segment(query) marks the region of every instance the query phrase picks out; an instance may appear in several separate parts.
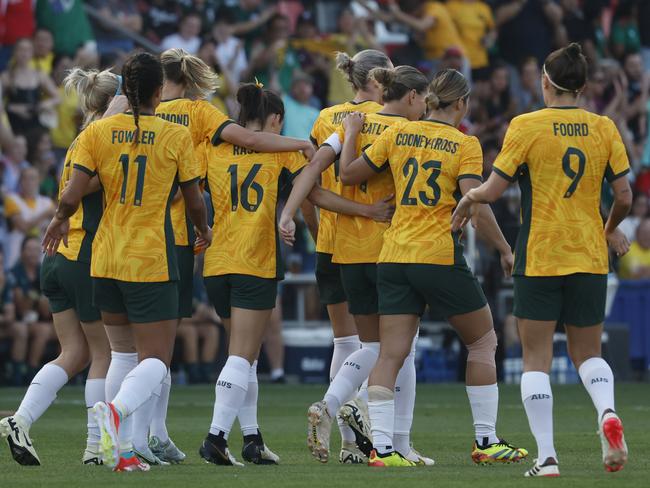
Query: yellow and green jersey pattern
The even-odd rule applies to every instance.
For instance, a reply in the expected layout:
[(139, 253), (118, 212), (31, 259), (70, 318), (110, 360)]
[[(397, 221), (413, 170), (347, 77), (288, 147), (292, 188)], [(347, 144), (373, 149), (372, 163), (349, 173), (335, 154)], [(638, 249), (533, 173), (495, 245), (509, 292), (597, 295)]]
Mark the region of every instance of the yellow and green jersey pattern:
[[(57, 252), (71, 261), (79, 261), (87, 263), (91, 262), (92, 241), (102, 215), (103, 201), (103, 196), (102, 191), (97, 191), (82, 198), (80, 205), (76, 212), (70, 217), (68, 237), (68, 246), (61, 244)], [(74, 155), (76, 139), (71, 145), (66, 153), (59, 186), (59, 199), (72, 175), (72, 163)]]
[(606, 274), (609, 268), (607, 247), (600, 210), (601, 191), (604, 178), (612, 181), (629, 173), (629, 164), (624, 145), (615, 125), (610, 119), (573, 107), (544, 109), (514, 118), (506, 134), (502, 150), (494, 164), (494, 172), (511, 181), (518, 181), (521, 192), (521, 214), (522, 224), (516, 245), (514, 274), (529, 276), (561, 276), (576, 273)]
[[(376, 113), (383, 107), (372, 100), (363, 102), (348, 102), (323, 109), (313, 126), (310, 137), (313, 144), (318, 147), (340, 127), (344, 118), (351, 112)], [(321, 253), (334, 254), (335, 240), (336, 213), (321, 209), (316, 251)], [(321, 184), (324, 189), (329, 190), (337, 194), (341, 194), (341, 187), (338, 175), (338, 158), (321, 176)]]
[(203, 276), (217, 276), (229, 274), (242, 274), (265, 278), (282, 279), (283, 275), (276, 219), (278, 194), (308, 162), (300, 152), (259, 153), (226, 142), (207, 148), (207, 188), (210, 193), (214, 213), (213, 242), (205, 252)]
[(389, 165), (395, 183), (396, 209), (389, 228), (384, 232), (384, 241), (378, 262), (451, 265), (464, 262), (460, 241), (460, 232), (451, 233), (451, 215), (460, 197), (458, 181), (465, 178), (481, 179), (483, 159), (480, 143), (476, 137), (465, 135), (454, 127), (434, 120), (398, 122), (385, 130), (363, 154), (366, 161), (376, 172)]
[[(192, 100), (185, 98), (178, 98), (161, 102), (156, 109), (156, 115), (164, 119), (187, 127), (190, 132), (197, 160), (202, 172), (201, 177), (205, 177), (205, 147), (214, 138), (218, 138), (225, 127), (234, 122), (213, 105), (205, 100)], [(171, 205), (171, 218), (174, 231), (176, 245), (185, 246), (193, 244), (194, 236), (193, 228), (186, 214), (184, 200), (178, 197)]]
[[(339, 214), (336, 221), (336, 230), (333, 262), (344, 264), (367, 263), (376, 263), (382, 248), (384, 231), (390, 226), (388, 222), (378, 222), (364, 217)], [(371, 205), (395, 193), (395, 188), (391, 172), (387, 165), (378, 170), (375, 175), (359, 185), (341, 185), (341, 196), (350, 200), (367, 205)], [(404, 117), (395, 115), (376, 113), (371, 113), (366, 115), (363, 127), (357, 138), (357, 154), (360, 155), (364, 149), (368, 148), (385, 130), (394, 124), (406, 121)], [(344, 130), (341, 125), (337, 130), (340, 140), (344, 142), (345, 134)]]
[(104, 193), (105, 207), (92, 247), (91, 273), (93, 277), (109, 278), (129, 282), (162, 282), (179, 279), (170, 215), (170, 206), (178, 185), (199, 181), (201, 174), (195, 160), (191, 136), (187, 128), (152, 115), (140, 115), (139, 132), (135, 131), (133, 116), (129, 114), (120, 114), (95, 122), (86, 128), (78, 138), (72, 161), (75, 169), (84, 171), (91, 175), (98, 174)]

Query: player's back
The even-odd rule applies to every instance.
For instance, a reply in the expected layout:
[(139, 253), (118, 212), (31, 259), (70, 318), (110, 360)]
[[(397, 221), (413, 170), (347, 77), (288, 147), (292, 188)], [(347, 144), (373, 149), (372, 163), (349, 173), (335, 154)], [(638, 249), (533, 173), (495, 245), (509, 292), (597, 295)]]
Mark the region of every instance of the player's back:
[(101, 223), (93, 244), (92, 276), (108, 277), (125, 281), (167, 281), (176, 277), (177, 271), (175, 264), (171, 265), (174, 243), (169, 214), (169, 208), (178, 184), (179, 163), (194, 166), (194, 156), (192, 151), (190, 134), (186, 128), (151, 115), (139, 115), (139, 130), (135, 130), (133, 116), (129, 114), (120, 114), (96, 122), (84, 130), (83, 138), (95, 146), (89, 152), (93, 155), (86, 157), (94, 163), (104, 192), (105, 208)]
[[(608, 272), (608, 258), (600, 209), (601, 191), (604, 178), (613, 179), (626, 173), (627, 160), (617, 129), (610, 119), (574, 107), (544, 109), (517, 117), (511, 123), (502, 152), (495, 163), (495, 171), (512, 180), (518, 180), (522, 197), (522, 227), (516, 249), (515, 273), (532, 276), (563, 275), (581, 272), (604, 274)], [(509, 169), (516, 161), (518, 165), (515, 174)]]

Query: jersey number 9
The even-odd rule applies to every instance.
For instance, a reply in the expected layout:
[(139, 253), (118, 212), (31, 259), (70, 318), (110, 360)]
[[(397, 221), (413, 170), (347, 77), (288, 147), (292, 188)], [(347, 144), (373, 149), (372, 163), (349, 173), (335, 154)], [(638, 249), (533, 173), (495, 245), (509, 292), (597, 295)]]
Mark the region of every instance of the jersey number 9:
[[(572, 180), (570, 185), (564, 194), (564, 198), (570, 198), (576, 190), (580, 180), (584, 174), (586, 163), (586, 156), (580, 149), (573, 147), (568, 147), (562, 159), (562, 165), (565, 175)], [(571, 157), (573, 156), (577, 157), (578, 165), (577, 171), (574, 171), (571, 166)]]

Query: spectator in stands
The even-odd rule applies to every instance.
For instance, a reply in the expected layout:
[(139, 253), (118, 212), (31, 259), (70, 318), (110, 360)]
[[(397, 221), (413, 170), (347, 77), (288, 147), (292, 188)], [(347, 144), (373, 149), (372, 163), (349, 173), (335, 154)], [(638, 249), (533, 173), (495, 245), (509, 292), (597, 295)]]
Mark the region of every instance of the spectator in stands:
[(615, 11), (615, 17), (610, 36), (611, 52), (617, 59), (622, 60), (626, 54), (634, 53), (638, 53), (641, 47), (640, 36), (637, 21), (637, 0), (619, 0), (618, 4)]
[(542, 94), (540, 81), (541, 71), (537, 59), (532, 56), (523, 62), (520, 68), (520, 83), (516, 95), (516, 102), (518, 113), (526, 113), (540, 109), (545, 106)]
[(312, 126), (318, 117), (320, 113), (318, 109), (313, 106), (313, 78), (304, 72), (296, 72), (293, 77), (290, 93), (283, 96), (283, 100), (285, 108), (285, 121), (282, 132), (285, 136), (308, 140)]
[(58, 123), (50, 132), (56, 158), (57, 164), (62, 162), (67, 150), (74, 140), (78, 132), (82, 119), (82, 115), (78, 103), (78, 97), (75, 89), (66, 91), (62, 82), (68, 71), (74, 67), (73, 61), (68, 55), (63, 55), (55, 58), (53, 67), (52, 76), (54, 83), (56, 84), (61, 102), (57, 107), (57, 117)]
[(120, 51), (127, 53), (134, 49), (135, 46), (132, 40), (123, 33), (115, 29), (117, 28), (133, 33), (139, 33), (142, 28), (142, 19), (137, 9), (135, 2), (126, 0), (90, 0), (88, 3), (99, 11), (101, 20), (94, 23), (96, 37), (98, 48), (100, 54), (111, 52)]
[(183, 319), (176, 334), (183, 344), (183, 359), (184, 367), (188, 376), (189, 383), (193, 384), (213, 382), (214, 366), (217, 356), (219, 345), (219, 330), (217, 325), (219, 320), (213, 307), (199, 301), (191, 319)]
[(28, 336), (28, 331), (26, 326), (22, 323), (16, 320), (16, 316), (11, 287), (7, 279), (4, 264), (4, 256), (0, 248), (0, 339), (9, 339), (11, 343), (10, 362), (8, 370), (8, 375), (11, 386), (21, 386), (26, 367), (25, 363), (27, 354)]
[(636, 231), (636, 240), (631, 244), (629, 252), (622, 257), (619, 262), (619, 276), (623, 279), (650, 279), (650, 219), (646, 216), (639, 224)]
[(214, 26), (211, 33), (213, 38), (216, 43), (215, 56), (222, 74), (226, 75), (229, 81), (232, 85), (230, 90), (234, 96), (239, 83), (247, 69), (247, 62), (246, 53), (243, 41), (236, 37), (232, 33), (232, 24), (234, 20), (229, 11), (225, 9), (219, 12)]
[(56, 158), (53, 151), (52, 140), (48, 131), (41, 129), (35, 129), (27, 135), (28, 145), (28, 151), (27, 158), (31, 165), (39, 172), (40, 178), (39, 193), (55, 201), (58, 196), (58, 188), (59, 170), (57, 166)]
[(0, 72), (6, 68), (12, 55), (15, 45), (20, 39), (29, 38), (33, 35), (35, 25), (33, 11), (33, 0), (13, 0), (0, 2)]
[(4, 103), (2, 88), (2, 84), (0, 81), (0, 157), (1, 159), (2, 148), (6, 147), (12, 143), (14, 137), (10, 126), (8, 117), (5, 110)]
[(34, 237), (39, 243), (43, 232), (54, 214), (55, 206), (52, 200), (39, 194), (40, 177), (38, 171), (31, 166), (22, 170), (19, 183), (19, 192), (6, 195), (5, 204), (5, 215), (9, 222), (10, 233), (7, 240), (6, 259), (8, 267), (13, 267), (19, 258), (21, 248), (26, 237)]
[(8, 145), (4, 147), (4, 155), (0, 160), (0, 164), (2, 167), (2, 190), (7, 194), (18, 191), (21, 171), (30, 166), (26, 159), (28, 151), (27, 140), (24, 135), (17, 135), (10, 140)]
[(1, 80), (6, 99), (6, 109), (13, 132), (17, 134), (24, 134), (30, 130), (41, 126), (40, 121), (45, 113), (50, 113), (54, 111), (59, 102), (58, 93), (55, 85), (48, 75), (38, 71), (31, 67), (34, 52), (32, 40), (22, 39), (16, 43), (8, 71), (2, 73)]
[(35, 33), (33, 38), (34, 54), (30, 66), (35, 69), (47, 75), (51, 74), (53, 66), (54, 54), (53, 50), (54, 44), (54, 39), (51, 32), (40, 27)]
[[(632, 132), (635, 144), (641, 145), (645, 141), (647, 126), (647, 104), (650, 97), (650, 73), (644, 71), (642, 56), (638, 53), (630, 53), (625, 56), (624, 65), (625, 74), (627, 78), (627, 106), (626, 115), (628, 128)], [(635, 160), (639, 160), (641, 148), (635, 154)]]
[(277, 5), (272, 5), (264, 8), (262, 0), (240, 0), (235, 7), (230, 8), (230, 16), (234, 21), (231, 25), (231, 34), (244, 39), (244, 46), (248, 57), (250, 57), (254, 43), (265, 35), (264, 29), (268, 22), (279, 13)]
[[(495, 43), (497, 38), (497, 32), (491, 8), (487, 3), (481, 0), (449, 0), (446, 5), (449, 12), (458, 30), (464, 48), (472, 70), (472, 80), (486, 80), (489, 76), (489, 51)], [(539, 78), (536, 83), (539, 85)]]
[(600, 18), (604, 6), (604, 2), (581, 2), (578, 0), (561, 0), (560, 5), (562, 9), (562, 22), (566, 35), (567, 42), (577, 42), (581, 44), (588, 59), (593, 60), (597, 59), (596, 37), (595, 22)]
[(54, 35), (54, 53), (73, 56), (81, 46), (88, 45), (93, 50), (95, 49), (93, 32), (83, 6), (82, 0), (53, 1), (49, 0), (36, 0), (36, 17), (39, 28), (46, 29)]
[(511, 118), (516, 114), (516, 104), (514, 98), (511, 94), (510, 85), (510, 76), (508, 66), (504, 63), (495, 63), (492, 67), (489, 82), (489, 89), (481, 93), (482, 97), (478, 102), (478, 108), (475, 118), (476, 124), (474, 132), (480, 138), (492, 135), (500, 139)]
[(166, 37), (176, 32), (180, 20), (182, 15), (182, 9), (178, 2), (174, 0), (153, 0), (146, 2), (142, 2), (143, 34), (154, 43), (158, 44)]
[(623, 232), (630, 242), (633, 242), (636, 236), (637, 229), (641, 221), (645, 218), (649, 216), (650, 207), (649, 206), (648, 196), (644, 193), (640, 192), (635, 192), (632, 208), (630, 213), (619, 226), (619, 229)]
[[(327, 102), (328, 75), (330, 68), (330, 59), (333, 54), (330, 50), (323, 50), (322, 38), (318, 29), (314, 15), (309, 11), (305, 10), (298, 17), (294, 36), (290, 42), (290, 46), (295, 53), (299, 66), (293, 69), (302, 71), (311, 76), (313, 81), (312, 86), (313, 95), (319, 100), (314, 105), (318, 107)], [(294, 71), (280, 72), (280, 82), (283, 93), (288, 93), (292, 88), (292, 79)]]
[(180, 48), (195, 56), (200, 47), (201, 43), (199, 36), (201, 29), (201, 19), (198, 14), (194, 12), (190, 12), (183, 17), (181, 21), (177, 32), (164, 38), (161, 43), (161, 48), (163, 51), (174, 48)]
[(41, 293), (40, 282), (40, 267), (41, 251), (40, 238), (29, 236), (22, 241), (20, 253), (20, 260), (11, 268), (9, 282), (12, 290), (17, 319), (27, 326), (30, 340), (27, 363), (29, 369), (28, 378), (32, 377), (42, 364), (47, 343), (56, 338), (51, 320), (51, 314), (46, 297)]
[(500, 55), (511, 65), (518, 66), (528, 57), (533, 56), (541, 64), (554, 46), (565, 43), (564, 30), (562, 24), (562, 10), (557, 3), (551, 0), (497, 0), (495, 11), (495, 21), (499, 31), (499, 39), (498, 43)]

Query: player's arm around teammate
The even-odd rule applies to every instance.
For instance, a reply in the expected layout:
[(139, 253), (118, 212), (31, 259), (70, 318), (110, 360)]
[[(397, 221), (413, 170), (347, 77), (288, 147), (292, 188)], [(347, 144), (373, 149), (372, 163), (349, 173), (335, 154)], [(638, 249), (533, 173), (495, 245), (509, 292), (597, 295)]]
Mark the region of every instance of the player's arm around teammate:
[[(619, 257), (629, 250), (629, 242), (617, 227), (632, 207), (632, 194), (628, 180), (629, 164), (621, 137), (612, 121), (579, 109), (576, 104), (586, 82), (587, 63), (579, 45), (574, 43), (550, 54), (545, 61), (542, 78), (542, 87), (546, 108), (514, 119), (507, 132), (502, 150), (494, 165), (494, 171), (485, 184), (469, 192), (459, 204), (453, 217), (453, 227), (458, 229), (469, 219), (476, 225), (476, 208), (479, 203), (494, 201), (502, 195), (510, 182), (518, 181), (522, 195), (522, 232), (518, 238), (514, 271), (515, 314), (523, 349), (524, 371), (521, 381), (522, 400), (538, 447), (538, 462), (525, 476), (559, 476), (558, 459), (553, 442), (552, 393), (549, 376), (553, 355), (553, 337), (558, 321), (562, 321), (566, 329), (569, 354), (597, 410), (604, 466), (607, 471), (619, 471), (627, 461), (627, 449), (623, 436), (623, 426), (614, 409), (614, 378), (610, 367), (600, 356), (609, 265), (607, 243)], [(599, 209), (603, 179), (609, 180), (614, 192), (614, 201), (604, 228)]]

